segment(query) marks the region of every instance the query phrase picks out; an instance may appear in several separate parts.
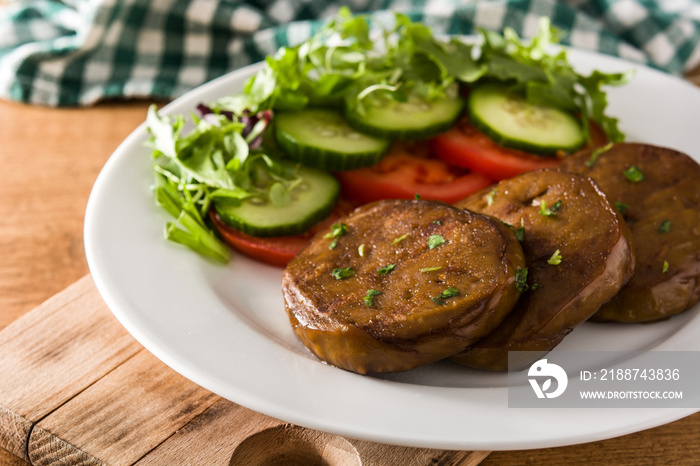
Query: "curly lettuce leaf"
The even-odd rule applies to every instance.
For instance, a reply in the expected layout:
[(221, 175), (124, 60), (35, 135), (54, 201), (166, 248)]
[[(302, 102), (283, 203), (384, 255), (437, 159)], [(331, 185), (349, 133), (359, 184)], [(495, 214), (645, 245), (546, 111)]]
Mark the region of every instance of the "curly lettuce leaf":
[(482, 29), (478, 32), (482, 38), (482, 50), (479, 62), (489, 68), (482, 78), (493, 79), (510, 83), (514, 91), (519, 92), (531, 103), (556, 107), (578, 115), (582, 123), (586, 136), (589, 137), (588, 126), (589, 118), (599, 124), (611, 141), (616, 142), (624, 140), (625, 135), (619, 129), (617, 119), (606, 114), (607, 98), (603, 87), (608, 86), (619, 86), (628, 82), (633, 76), (634, 72), (616, 73), (605, 73), (595, 70), (588, 76), (584, 76), (575, 71), (568, 61), (566, 50), (560, 49), (555, 53), (551, 52), (559, 40), (559, 31), (552, 27), (548, 18), (542, 17), (540, 21), (539, 33), (529, 42), (522, 41), (512, 29), (506, 29), (503, 35)]
[(367, 15), (353, 16), (347, 8), (342, 8), (337, 16), (312, 38), (296, 46), (281, 48), (275, 56), (267, 58), (264, 68), (249, 80), (242, 95), (221, 100), (221, 106), (232, 108), (247, 106), (252, 111), (267, 109), (297, 110), (310, 105), (344, 105), (360, 113), (368, 106), (387, 99), (405, 102), (410, 94), (428, 100), (444, 97), (456, 82), (473, 85), (483, 80), (496, 80), (508, 83), (532, 103), (556, 107), (579, 116), (588, 137), (588, 118), (598, 123), (612, 141), (622, 141), (625, 135), (619, 130), (617, 119), (606, 114), (607, 102), (604, 87), (622, 85), (631, 79), (632, 73), (604, 73), (596, 71), (589, 76), (580, 75), (569, 63), (565, 49), (555, 47), (560, 41), (560, 31), (552, 27), (548, 18), (541, 18), (538, 34), (528, 42), (522, 39), (509, 27), (501, 34), (483, 29), (479, 30), (480, 41), (476, 45), (457, 38), (442, 39), (435, 36), (429, 28), (419, 23), (413, 23), (406, 15), (396, 14), (392, 26), (375, 25)]
[(228, 249), (218, 238), (206, 219), (211, 205), (216, 202), (238, 205), (245, 200), (254, 197), (270, 202), (277, 206), (284, 206), (291, 201), (290, 191), (302, 182), (293, 165), (266, 154), (260, 147), (261, 140), (271, 119), (271, 112), (262, 112), (255, 114), (245, 113), (241, 116), (216, 110), (202, 104), (199, 108), (203, 118), (192, 117), (194, 128), (185, 135), (186, 120), (181, 116), (171, 117), (159, 115), (155, 106), (150, 107), (147, 116), (147, 127), (151, 137), (147, 143), (153, 150), (155, 182), (154, 186), (155, 202), (176, 220), (166, 224), (165, 238), (184, 245), (203, 255), (220, 262), (228, 262), (230, 255)]

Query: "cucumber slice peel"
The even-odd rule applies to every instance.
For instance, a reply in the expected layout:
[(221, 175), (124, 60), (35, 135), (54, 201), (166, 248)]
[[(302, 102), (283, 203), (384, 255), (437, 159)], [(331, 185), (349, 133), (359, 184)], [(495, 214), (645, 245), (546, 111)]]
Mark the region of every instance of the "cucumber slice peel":
[(476, 127), (500, 145), (544, 156), (552, 156), (560, 152), (571, 153), (581, 148), (585, 141), (584, 134), (578, 120), (571, 114), (556, 108), (529, 103), (520, 95), (510, 92), (506, 85), (491, 83), (478, 86), (471, 91), (468, 102), (469, 118)]
[(292, 199), (288, 205), (282, 206), (275, 206), (271, 202), (256, 198), (247, 199), (238, 205), (223, 201), (215, 201), (214, 205), (218, 214), (225, 223), (244, 233), (261, 237), (267, 237), (293, 235), (303, 233), (330, 214), (338, 199), (340, 188), (338, 181), (329, 173), (308, 167), (299, 166), (299, 174), (304, 180), (290, 192)]
[(431, 138), (453, 126), (461, 114), (464, 104), (458, 96), (448, 96), (431, 101), (427, 101), (414, 95), (409, 95), (408, 101), (403, 102), (387, 99), (376, 99), (369, 105), (362, 106), (365, 111), (361, 112), (356, 108), (347, 108), (345, 112), (346, 117), (351, 126), (362, 132), (379, 137), (395, 140), (419, 140)]
[(275, 136), (277, 143), (291, 159), (309, 166), (330, 171), (340, 171), (375, 165), (389, 149), (390, 141), (359, 132), (350, 126), (340, 113), (329, 109), (306, 109), (301, 111), (280, 113), (276, 116)]

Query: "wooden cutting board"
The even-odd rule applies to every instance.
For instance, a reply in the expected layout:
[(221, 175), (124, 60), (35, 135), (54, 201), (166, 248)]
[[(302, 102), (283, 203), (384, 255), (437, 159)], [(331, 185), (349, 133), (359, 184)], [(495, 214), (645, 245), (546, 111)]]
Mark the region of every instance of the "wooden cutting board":
[(389, 446), (341, 437), (296, 426), (265, 416), (223, 399), (189, 381), (160, 362), (129, 335), (108, 310), (89, 275), (0, 331), (0, 446), (33, 464), (110, 465), (240, 465), (285, 464), (340, 466), (353, 465), (478, 465), (490, 452), (447, 451)]

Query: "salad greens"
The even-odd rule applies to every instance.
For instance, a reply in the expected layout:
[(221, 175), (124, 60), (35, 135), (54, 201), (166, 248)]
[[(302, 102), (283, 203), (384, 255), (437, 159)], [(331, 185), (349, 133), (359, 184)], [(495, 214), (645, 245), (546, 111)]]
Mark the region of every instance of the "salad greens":
[(559, 42), (559, 31), (552, 27), (548, 18), (541, 18), (538, 35), (526, 44), (512, 29), (505, 29), (503, 35), (479, 28), (479, 40), (471, 44), (456, 37), (445, 40), (435, 37), (427, 26), (412, 22), (404, 15), (396, 14), (393, 26), (381, 28), (376, 37), (371, 36), (369, 16), (353, 16), (345, 7), (319, 33), (300, 45), (281, 48), (274, 57), (268, 57), (262, 70), (247, 82), (243, 94), (222, 99), (219, 107), (238, 112), (246, 108), (255, 111), (263, 109), (298, 110), (310, 105), (342, 104), (361, 113), (365, 107), (387, 98), (403, 102), (414, 96), (428, 100), (440, 98), (455, 90), (455, 84), (462, 83), (471, 85), (483, 80), (497, 80), (511, 84), (514, 92), (521, 93), (528, 102), (550, 106), (578, 114), (587, 138), (589, 118), (598, 123), (612, 142), (623, 141), (624, 135), (618, 128), (616, 119), (605, 114), (607, 101), (603, 86), (624, 84), (632, 77), (632, 73), (603, 73), (596, 70), (588, 76), (579, 75), (568, 62), (566, 50), (562, 49), (553, 55), (551, 48)]
[(203, 111), (204, 117), (200, 118), (193, 116), (194, 129), (188, 134), (182, 134), (186, 123), (182, 116), (171, 118), (159, 115), (155, 106), (150, 106), (147, 116), (147, 126), (151, 136), (149, 144), (153, 151), (155, 182), (155, 202), (177, 220), (166, 225), (165, 238), (185, 245), (202, 254), (224, 263), (230, 259), (229, 250), (216, 236), (207, 221), (210, 207), (213, 201), (238, 205), (245, 199), (258, 199), (280, 207), (290, 203), (290, 190), (302, 182), (293, 164), (270, 155), (260, 147), (261, 136), (271, 119), (269, 112), (262, 112), (253, 116), (246, 114), (242, 117)]
[(587, 138), (589, 117), (601, 126), (611, 141), (624, 140), (615, 119), (605, 114), (607, 102), (602, 86), (623, 84), (630, 79), (631, 73), (593, 73), (588, 76), (579, 75), (568, 63), (565, 49), (551, 55), (550, 50), (559, 40), (559, 32), (552, 28), (547, 18), (542, 18), (538, 35), (526, 44), (512, 30), (506, 29), (502, 35), (480, 28), (478, 41), (471, 43), (456, 37), (444, 39), (435, 37), (427, 26), (411, 22), (406, 15), (396, 14), (392, 25), (383, 27), (372, 22), (368, 16), (353, 16), (348, 8), (342, 8), (338, 15), (310, 39), (296, 46), (281, 48), (274, 57), (268, 57), (262, 69), (248, 80), (242, 92), (199, 107), (200, 116), (192, 116), (189, 123), (181, 116), (171, 117), (159, 115), (155, 107), (148, 109), (147, 124), (154, 161), (156, 203), (176, 219), (165, 228), (166, 238), (185, 245), (202, 254), (221, 262), (229, 261), (229, 250), (217, 237), (208, 217), (210, 205), (220, 203), (239, 205), (248, 199), (283, 206), (292, 201), (291, 190), (304, 184), (294, 164), (276, 155), (263, 141), (275, 110), (295, 110), (318, 105), (350, 108), (361, 115), (371, 106), (384, 104), (387, 99), (402, 102), (417, 98), (429, 101), (455, 95), (460, 84), (472, 85), (483, 80), (504, 81), (531, 102), (556, 107), (578, 115)]
[(625, 136), (618, 128), (618, 119), (605, 115), (608, 100), (602, 86), (618, 86), (626, 83), (633, 77), (633, 71), (618, 73), (603, 73), (595, 70), (588, 76), (579, 75), (568, 62), (566, 50), (562, 49), (556, 54), (548, 53), (552, 46), (559, 42), (559, 31), (551, 26), (547, 17), (540, 20), (539, 34), (527, 44), (523, 43), (513, 30), (505, 28), (503, 36), (492, 31), (480, 30), (483, 45), (479, 62), (487, 65), (488, 70), (482, 78), (494, 78), (500, 81), (512, 82), (514, 91), (522, 93), (528, 102), (559, 108), (567, 112), (578, 113), (584, 130), (584, 135), (589, 138), (588, 123), (590, 119), (598, 123), (612, 142), (622, 142)]

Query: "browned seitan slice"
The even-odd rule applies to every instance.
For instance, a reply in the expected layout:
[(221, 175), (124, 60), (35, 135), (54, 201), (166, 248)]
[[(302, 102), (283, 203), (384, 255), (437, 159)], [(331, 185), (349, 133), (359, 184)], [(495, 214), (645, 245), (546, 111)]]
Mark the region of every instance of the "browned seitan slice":
[(494, 216), (520, 230), (528, 273), (527, 282), (528, 290), (524, 292), (513, 310), (499, 327), (486, 337), (452, 359), (462, 364), (474, 367), (499, 371), (508, 370), (508, 351), (531, 351), (536, 353), (523, 355), (518, 365), (511, 365), (511, 371), (530, 363), (544, 353), (554, 348), (575, 327), (590, 317), (604, 303), (611, 299), (632, 276), (634, 265), (634, 258), (630, 232), (622, 218), (590, 178), (556, 169), (547, 169), (525, 173), (478, 192), (457, 204), (460, 207)]
[(284, 271), (282, 286), (286, 309), (296, 336), (319, 358), (338, 367), (363, 374), (402, 371), (447, 357), (464, 349), (494, 329), (514, 305), (519, 295), (515, 285), (516, 270), (524, 268), (523, 251), (511, 230), (497, 220), (438, 202), (419, 200), (390, 200), (364, 205), (340, 221), (346, 228), (345, 233), (331, 228), (321, 231)]
[(625, 143), (613, 145), (609, 150), (602, 152), (585, 151), (564, 160), (562, 168), (592, 177), (612, 202), (617, 203), (632, 231), (637, 259), (635, 275), (619, 294), (601, 308), (591, 319), (599, 321), (648, 322), (664, 319), (688, 309), (700, 300), (700, 165), (686, 155), (671, 149), (646, 144)]

